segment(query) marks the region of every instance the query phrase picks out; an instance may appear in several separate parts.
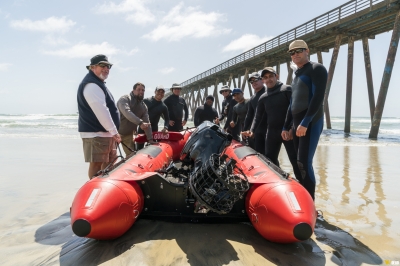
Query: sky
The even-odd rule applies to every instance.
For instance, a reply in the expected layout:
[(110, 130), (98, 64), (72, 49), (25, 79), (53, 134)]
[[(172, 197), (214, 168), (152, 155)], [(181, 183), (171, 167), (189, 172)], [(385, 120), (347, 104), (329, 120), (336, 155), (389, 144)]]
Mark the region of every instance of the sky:
[[(335, 8), (348, 1), (305, 0), (300, 1), (287, 0), (283, 2), (222, 0), (215, 1), (195, 0), (182, 1), (166, 0), (161, 1), (147, 0), (82, 1), (14, 0), (0, 2), (0, 114), (69, 114), (77, 112), (76, 93), (79, 83), (87, 72), (85, 66), (89, 64), (91, 57), (97, 54), (106, 54), (113, 65), (106, 84), (116, 99), (130, 92), (137, 81), (146, 84), (146, 97), (153, 95), (155, 87), (160, 84), (169, 89), (173, 83), (180, 83), (201, 73), (301, 24)], [(369, 116), (369, 106), (361, 41), (356, 41), (355, 46), (352, 116)], [(345, 116), (347, 44), (341, 46), (329, 99), (331, 116)], [(375, 96), (377, 100), (392, 31), (370, 40), (370, 46)], [(383, 117), (400, 117), (400, 108), (397, 102), (400, 98), (400, 62), (396, 60), (388, 92)], [(328, 70), (332, 51), (323, 54), (324, 64)], [(286, 81), (286, 72), (283, 64), (281, 70), (282, 81)], [(311, 61), (317, 61), (316, 55), (311, 55)]]

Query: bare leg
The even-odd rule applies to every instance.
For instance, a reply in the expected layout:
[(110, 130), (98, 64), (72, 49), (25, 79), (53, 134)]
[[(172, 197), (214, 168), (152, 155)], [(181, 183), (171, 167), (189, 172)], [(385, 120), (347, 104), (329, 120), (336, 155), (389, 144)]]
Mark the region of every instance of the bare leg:
[(104, 163), (100, 162), (90, 162), (89, 167), (88, 173), (89, 179), (93, 179), (92, 178), (98, 171), (102, 169), (102, 164)]

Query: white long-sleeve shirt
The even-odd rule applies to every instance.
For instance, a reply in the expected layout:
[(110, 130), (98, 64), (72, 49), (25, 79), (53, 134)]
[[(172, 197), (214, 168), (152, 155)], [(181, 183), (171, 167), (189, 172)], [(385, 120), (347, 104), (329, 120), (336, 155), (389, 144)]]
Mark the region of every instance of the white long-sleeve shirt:
[(106, 103), (105, 95), (102, 89), (97, 85), (93, 83), (88, 83), (83, 90), (83, 94), (90, 107), (96, 116), (100, 123), (108, 132), (80, 132), (81, 138), (106, 137), (111, 137), (118, 133), (117, 129), (113, 121)]

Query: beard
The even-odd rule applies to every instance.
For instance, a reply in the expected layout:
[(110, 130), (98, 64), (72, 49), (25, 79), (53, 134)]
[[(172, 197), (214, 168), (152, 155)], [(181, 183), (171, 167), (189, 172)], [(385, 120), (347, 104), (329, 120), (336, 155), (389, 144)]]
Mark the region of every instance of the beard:
[(144, 95), (134, 95), (134, 96), (137, 100), (142, 101), (144, 99)]
[(101, 78), (99, 79), (106, 80), (108, 78), (108, 74), (106, 74), (100, 73), (99, 77)]

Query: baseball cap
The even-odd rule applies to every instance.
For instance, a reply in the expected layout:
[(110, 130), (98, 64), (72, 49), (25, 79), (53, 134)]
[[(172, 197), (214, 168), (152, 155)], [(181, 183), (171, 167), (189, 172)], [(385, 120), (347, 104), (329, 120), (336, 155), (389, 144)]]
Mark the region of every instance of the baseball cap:
[(258, 72), (254, 72), (249, 76), (248, 80), (249, 82), (252, 78), (257, 79), (261, 79), (261, 77), (259, 73)]
[(277, 74), (273, 67), (266, 67), (262, 70), (261, 75), (262, 78), (264, 75), (265, 74), (268, 72), (272, 73), (276, 75)]
[(165, 92), (164, 86), (162, 85), (158, 85), (155, 90), (155, 91), (162, 90)]
[(244, 93), (243, 92), (240, 88), (236, 88), (232, 91), (232, 95), (240, 93)]

